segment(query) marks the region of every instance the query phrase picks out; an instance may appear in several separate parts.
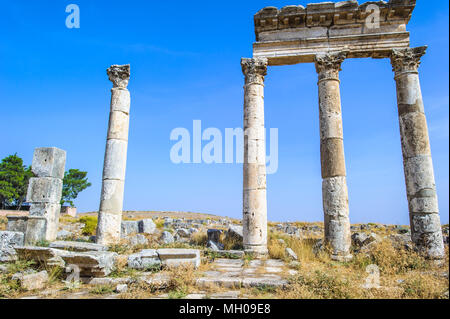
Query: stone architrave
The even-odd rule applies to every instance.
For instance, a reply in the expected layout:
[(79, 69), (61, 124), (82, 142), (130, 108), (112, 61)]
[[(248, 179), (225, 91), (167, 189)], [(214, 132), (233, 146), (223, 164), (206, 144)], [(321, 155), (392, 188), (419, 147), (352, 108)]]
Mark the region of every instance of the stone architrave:
[(127, 89), (130, 76), (130, 65), (112, 65), (107, 71), (109, 79), (113, 84), (111, 102), (109, 123), (104, 161), (102, 187), (97, 232), (97, 243), (106, 245), (116, 243), (120, 241), (121, 226), (123, 203), (128, 141), (130, 102), (130, 93)]

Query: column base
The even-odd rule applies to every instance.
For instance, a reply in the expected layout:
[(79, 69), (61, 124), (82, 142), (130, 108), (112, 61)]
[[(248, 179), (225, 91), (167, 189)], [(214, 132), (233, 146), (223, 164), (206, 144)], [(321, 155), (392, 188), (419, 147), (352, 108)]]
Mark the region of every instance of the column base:
[(248, 245), (244, 247), (245, 254), (253, 255), (253, 257), (257, 258), (261, 258), (267, 256), (268, 254), (268, 250), (266, 246), (248, 246)]
[(353, 258), (354, 257), (350, 254), (345, 256), (339, 255), (331, 255), (331, 259), (334, 261), (343, 262), (348, 262), (352, 260)]

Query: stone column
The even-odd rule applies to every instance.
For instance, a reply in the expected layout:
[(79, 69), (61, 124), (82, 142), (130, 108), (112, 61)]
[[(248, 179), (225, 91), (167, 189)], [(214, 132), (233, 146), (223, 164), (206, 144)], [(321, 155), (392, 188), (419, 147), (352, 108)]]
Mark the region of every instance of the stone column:
[(62, 195), (63, 180), (65, 171), (66, 151), (56, 148), (37, 148), (34, 152), (32, 163), (32, 171), (36, 177), (30, 179), (27, 192), (27, 202), (31, 203), (25, 234), (25, 244), (31, 244), (44, 240), (49, 241), (56, 241), (61, 206), (60, 203)]
[(421, 91), (418, 70), (421, 58), (426, 52), (427, 47), (392, 50), (391, 61), (395, 75), (402, 148), (407, 195), (409, 209), (412, 240), (421, 253), (431, 259), (442, 259), (444, 255), (444, 247), (439, 214), (438, 204), (428, 131)]
[(255, 59), (242, 59), (241, 62), (242, 69), (245, 76), (244, 97), (244, 154), (243, 177), (243, 235), (244, 249), (248, 252), (257, 255), (255, 256), (268, 254), (267, 245), (267, 210), (266, 187), (266, 161), (265, 140), (264, 117), (264, 78), (267, 73), (268, 60), (264, 58), (257, 58)]
[(346, 172), (344, 152), (341, 108), (339, 72), (341, 69), (341, 64), (347, 56), (347, 52), (332, 53), (317, 55), (315, 59), (316, 69), (319, 76), (318, 86), (319, 90), (320, 133), (321, 145), (321, 171), (323, 180), (322, 186), (325, 233), (325, 242), (331, 246), (333, 260), (345, 261), (353, 258), (350, 254), (351, 238), (348, 203), (348, 193), (346, 179)]
[(130, 76), (130, 65), (112, 65), (107, 71), (110, 81), (113, 83), (109, 123), (104, 161), (103, 178), (96, 242), (106, 245), (116, 243), (120, 241), (125, 178), (127, 154), (130, 102), (130, 94), (127, 88)]

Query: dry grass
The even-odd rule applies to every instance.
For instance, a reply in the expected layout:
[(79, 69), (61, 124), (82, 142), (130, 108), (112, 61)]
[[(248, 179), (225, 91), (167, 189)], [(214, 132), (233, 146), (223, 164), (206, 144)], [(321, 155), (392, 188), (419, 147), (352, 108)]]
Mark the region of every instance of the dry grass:
[(7, 225), (8, 221), (6, 217), (1, 216), (0, 219), (0, 231), (3, 231), (7, 229)]
[(206, 232), (199, 231), (191, 235), (191, 243), (197, 246), (201, 246), (206, 247), (208, 241), (208, 237)]

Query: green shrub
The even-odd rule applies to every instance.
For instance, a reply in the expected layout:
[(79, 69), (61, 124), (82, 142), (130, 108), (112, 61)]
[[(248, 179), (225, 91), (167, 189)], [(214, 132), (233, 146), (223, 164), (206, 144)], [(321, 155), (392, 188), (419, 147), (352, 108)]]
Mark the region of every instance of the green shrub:
[(81, 217), (78, 221), (81, 223), (85, 224), (85, 225), (82, 230), (82, 234), (87, 236), (91, 235), (95, 235), (98, 221), (98, 218), (93, 216), (83, 216), (85, 217)]

